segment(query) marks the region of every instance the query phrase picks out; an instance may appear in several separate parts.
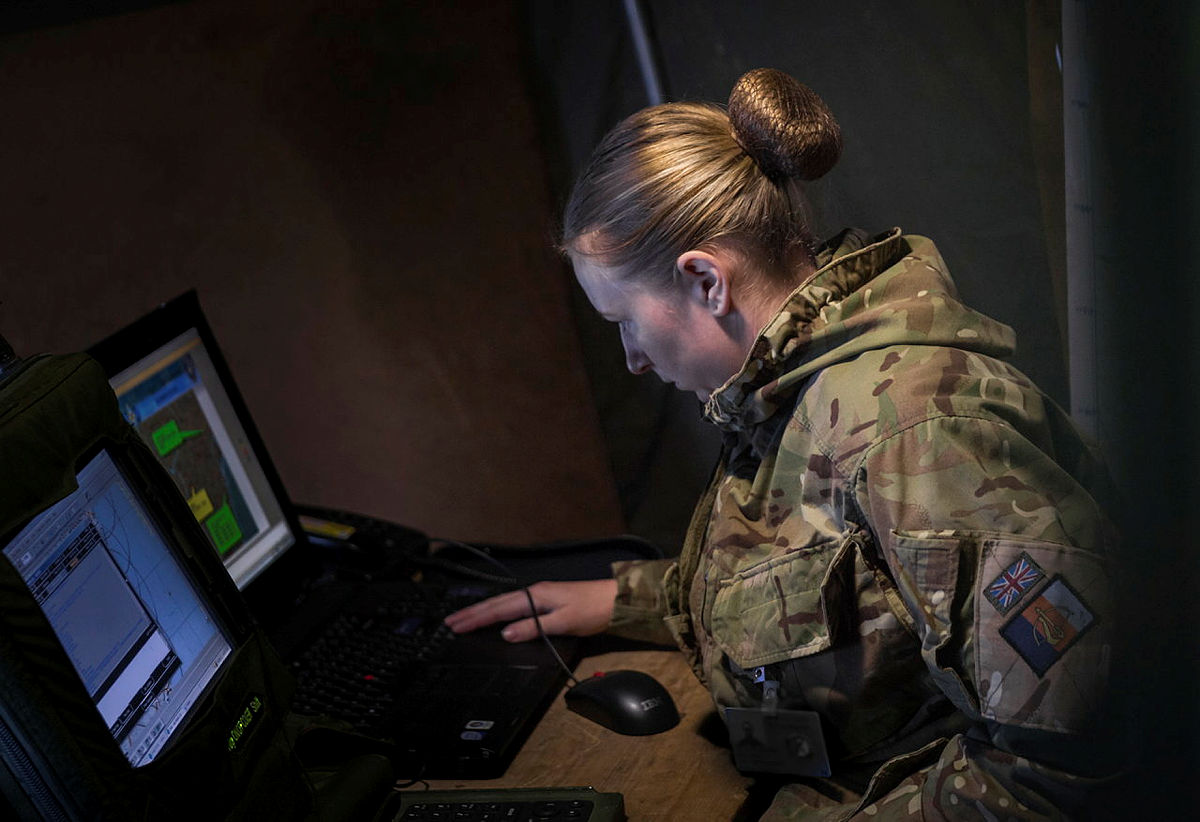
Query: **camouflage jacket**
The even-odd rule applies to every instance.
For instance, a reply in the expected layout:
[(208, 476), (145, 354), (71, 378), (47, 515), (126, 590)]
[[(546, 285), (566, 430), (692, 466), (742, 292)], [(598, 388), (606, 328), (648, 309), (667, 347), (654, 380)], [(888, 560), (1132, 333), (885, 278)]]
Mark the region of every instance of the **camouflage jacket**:
[[(1105, 689), (1113, 606), (1105, 565), (1114, 548), (1114, 534), (1092, 491), (1103, 486), (1103, 469), (1064, 413), (1018, 371), (1001, 361), (1015, 345), (1011, 329), (964, 306), (932, 241), (896, 231), (874, 238), (846, 231), (820, 251), (817, 272), (796, 290), (760, 335), (743, 369), (711, 397), (704, 412), (726, 435), (720, 466), (695, 515), (679, 561), (618, 566), (619, 592), (612, 630), (629, 634), (665, 624), (720, 707), (761, 705), (764, 691), (751, 672), (779, 684), (779, 706), (819, 712), (836, 777), (861, 775), (862, 802), (827, 811), (829, 818), (1070, 818), (1089, 777), (1087, 730)], [(766, 818), (815, 818), (782, 789)]]

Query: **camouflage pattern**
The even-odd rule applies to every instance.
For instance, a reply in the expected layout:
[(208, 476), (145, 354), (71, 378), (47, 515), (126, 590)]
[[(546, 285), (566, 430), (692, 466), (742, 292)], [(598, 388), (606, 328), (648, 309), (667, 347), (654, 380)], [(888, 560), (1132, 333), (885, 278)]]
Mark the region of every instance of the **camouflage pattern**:
[(1012, 330), (962, 305), (937, 250), (928, 239), (893, 232), (873, 239), (847, 231), (821, 251), (819, 270), (796, 291), (760, 336), (743, 370), (710, 398), (705, 414), (727, 433), (721, 464), (697, 512), (679, 561), (620, 567), (615, 629), (630, 634), (670, 629), (719, 706), (756, 706), (763, 696), (752, 670), (780, 683), (780, 707), (815, 710), (822, 718), (836, 776), (862, 790), (862, 797), (819, 812), (795, 790), (782, 789), (766, 818), (975, 819), (1063, 818), (1074, 812), (1090, 781), (1071, 776), (1104, 695), (1112, 626), (1116, 623), (1106, 566), (1116, 540), (1097, 499), (1105, 473), (1064, 413), (1002, 358), (1013, 351)]
[[(663, 621), (668, 596), (666, 574), (671, 571), (672, 579), (677, 578), (677, 565), (674, 560), (655, 560), (651, 561), (625, 561), (614, 563), (612, 569), (618, 585), (613, 618), (607, 632), (631, 638), (667, 644), (674, 640)], [(677, 601), (678, 595), (677, 590), (672, 597)]]

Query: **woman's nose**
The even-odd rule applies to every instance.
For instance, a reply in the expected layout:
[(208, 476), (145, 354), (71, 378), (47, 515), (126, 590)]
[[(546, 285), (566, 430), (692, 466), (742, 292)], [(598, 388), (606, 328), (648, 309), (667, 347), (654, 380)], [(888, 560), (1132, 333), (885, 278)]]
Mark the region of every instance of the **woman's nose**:
[(622, 331), (621, 338), (623, 346), (625, 351), (627, 368), (630, 372), (636, 375), (642, 374), (651, 369), (651, 363), (649, 359), (634, 340), (630, 339), (629, 335)]
[(638, 375), (645, 373), (651, 369), (651, 363), (642, 352), (635, 350), (631, 351), (627, 347), (626, 352), (627, 369), (633, 374)]

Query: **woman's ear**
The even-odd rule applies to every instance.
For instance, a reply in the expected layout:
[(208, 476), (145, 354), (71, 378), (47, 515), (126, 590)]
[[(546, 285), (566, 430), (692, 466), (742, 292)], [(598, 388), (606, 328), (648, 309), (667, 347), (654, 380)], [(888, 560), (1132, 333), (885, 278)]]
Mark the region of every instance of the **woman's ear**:
[(695, 249), (684, 252), (677, 258), (676, 266), (680, 276), (685, 295), (716, 317), (725, 317), (733, 308), (731, 285), (731, 258), (719, 250), (712, 252)]

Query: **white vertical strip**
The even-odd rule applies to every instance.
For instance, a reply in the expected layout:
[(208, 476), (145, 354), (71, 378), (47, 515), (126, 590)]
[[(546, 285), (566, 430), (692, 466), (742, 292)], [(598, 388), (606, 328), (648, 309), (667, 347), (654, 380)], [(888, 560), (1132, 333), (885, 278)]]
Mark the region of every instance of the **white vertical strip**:
[(624, 7), (634, 44), (649, 105), (657, 105), (665, 102), (656, 62), (642, 10), (640, 0), (624, 0)]

